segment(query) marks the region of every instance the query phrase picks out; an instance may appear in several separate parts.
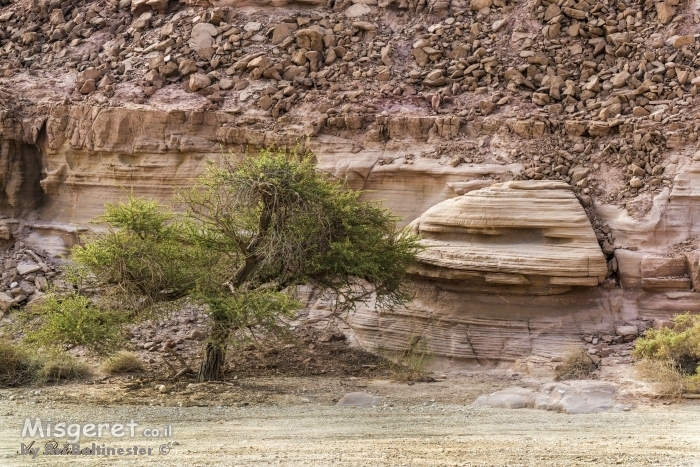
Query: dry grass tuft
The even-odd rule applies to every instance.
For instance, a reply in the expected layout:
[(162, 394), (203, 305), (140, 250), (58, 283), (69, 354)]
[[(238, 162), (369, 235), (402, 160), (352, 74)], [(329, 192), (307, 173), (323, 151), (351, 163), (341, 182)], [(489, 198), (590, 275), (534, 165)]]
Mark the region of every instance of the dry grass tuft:
[(35, 384), (43, 384), (76, 379), (83, 379), (93, 375), (89, 365), (64, 352), (51, 352), (38, 354), (25, 347), (0, 338), (0, 387), (14, 387)]
[(401, 382), (428, 381), (434, 381), (427, 369), (433, 358), (432, 354), (428, 351), (426, 343), (419, 337), (411, 337), (404, 351), (381, 351), (379, 352), (384, 358), (390, 372), (393, 380)]
[(56, 353), (42, 356), (41, 367), (38, 373), (39, 382), (44, 383), (54, 383), (56, 382), (87, 378), (93, 374), (92, 370), (89, 365), (68, 354), (62, 353)]
[(119, 352), (105, 361), (102, 365), (102, 369), (105, 373), (114, 375), (140, 372), (145, 371), (145, 368), (142, 361), (135, 354), (128, 352)]
[(592, 359), (584, 348), (577, 348), (569, 351), (566, 355), (562, 363), (561, 363), (555, 367), (555, 379), (559, 381), (563, 380), (582, 379), (588, 378), (598, 367), (596, 363)]
[(14, 387), (32, 383), (36, 379), (38, 366), (28, 351), (24, 348), (5, 339), (0, 339), (0, 387)]
[(640, 376), (644, 379), (655, 383), (655, 387), (658, 397), (667, 398), (680, 399), (685, 392), (690, 392), (691, 388), (691, 383), (688, 377), (682, 373), (677, 364), (670, 360), (653, 360), (645, 359), (636, 364), (636, 368)]

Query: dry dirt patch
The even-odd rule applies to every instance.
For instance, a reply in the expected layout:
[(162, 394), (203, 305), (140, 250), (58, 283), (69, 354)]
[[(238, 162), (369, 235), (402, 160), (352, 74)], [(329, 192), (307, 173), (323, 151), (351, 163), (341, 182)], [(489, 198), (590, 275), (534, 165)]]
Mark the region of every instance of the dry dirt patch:
[[(605, 465), (700, 466), (700, 404), (693, 400), (665, 406), (663, 402), (639, 399), (631, 412), (571, 415), (525, 409), (519, 410), (473, 408), (469, 405), (478, 395), (515, 385), (532, 386), (538, 383), (506, 372), (477, 372), (440, 378), (435, 383), (396, 383), (389, 380), (352, 377), (251, 377), (225, 384), (201, 384), (180, 391), (171, 387), (160, 393), (156, 387), (127, 390), (122, 383), (56, 386), (42, 389), (1, 391), (0, 400), (0, 465), (11, 467), (35, 465), (56, 466), (316, 466), (543, 466)], [(108, 446), (140, 446), (153, 448), (154, 456), (104, 457), (47, 456), (40, 454), (34, 459), (16, 454), (24, 440), (20, 435), (25, 416), (79, 423), (136, 420), (140, 428), (172, 425), (172, 438), (104, 438), (99, 441)], [(382, 405), (372, 408), (336, 408), (333, 403), (346, 392), (363, 391), (382, 396)], [(178, 406), (189, 399), (202, 406)], [(161, 445), (167, 445), (168, 455), (157, 454)]]

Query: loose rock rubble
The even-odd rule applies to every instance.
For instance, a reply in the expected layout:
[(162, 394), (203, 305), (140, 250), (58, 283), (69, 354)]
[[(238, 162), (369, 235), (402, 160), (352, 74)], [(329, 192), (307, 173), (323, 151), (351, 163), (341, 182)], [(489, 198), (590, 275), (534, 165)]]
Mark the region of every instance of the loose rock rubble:
[[(141, 323), (130, 328), (127, 332), (126, 337), (134, 349), (152, 352), (172, 350), (177, 351), (192, 350), (184, 344), (190, 343), (195, 344), (206, 339), (208, 335), (208, 323), (205, 315), (195, 309), (185, 309), (169, 316), (164, 320), (152, 323)], [(145, 356), (147, 360), (152, 360), (152, 357)]]
[[(229, 350), (228, 360), (229, 374), (241, 377), (266, 375), (285, 376), (316, 375), (336, 376), (351, 375), (387, 376), (391, 370), (380, 358), (350, 344), (342, 332), (324, 325), (311, 324), (301, 312), (283, 339), (275, 339), (271, 336), (257, 335), (256, 340), (243, 338)], [(196, 370), (201, 362), (201, 352), (210, 332), (209, 317), (199, 306), (187, 305), (156, 320), (139, 322), (128, 327), (125, 332), (126, 349), (137, 354), (150, 372), (162, 373), (165, 360), (177, 371), (182, 367), (181, 359), (185, 360), (191, 369)], [(75, 355), (84, 355), (84, 348), (73, 348)]]
[(645, 334), (646, 330), (655, 326), (659, 327), (664, 324), (650, 320), (646, 320), (640, 319), (638, 322), (625, 324), (617, 326), (613, 332), (607, 333), (587, 334), (582, 337), (583, 341), (588, 353), (596, 364), (600, 364), (602, 358), (608, 358), (616, 363), (631, 363), (632, 361), (630, 354), (634, 346), (633, 342), (639, 337)]
[[(65, 2), (41, 0), (28, 9), (12, 3), (0, 16), (0, 74), (8, 78), (26, 70), (37, 76), (57, 76), (63, 73), (76, 73), (71, 100), (90, 99), (95, 105), (121, 105), (122, 100), (112, 98), (123, 88), (123, 97), (144, 104), (159, 90), (173, 85), (206, 98), (212, 110), (232, 104), (237, 111), (247, 108), (275, 120), (307, 102), (315, 104), (308, 131), (316, 134), (320, 128), (357, 130), (375, 123), (380, 133), (387, 102), (408, 103), (426, 113), (452, 115), (437, 128), (440, 135), (452, 135), (477, 119), (500, 113), (509, 130), (524, 140), (504, 158), (524, 163), (521, 179), (560, 179), (575, 186), (583, 195), (619, 203), (643, 193), (656, 193), (671, 182), (664, 175), (664, 153), (685, 141), (696, 142), (699, 125), (684, 110), (692, 107), (700, 80), (696, 55), (700, 46), (688, 29), (690, 12), (679, 1), (539, 1), (529, 4), (501, 0), (387, 1), (374, 2), (332, 1), (311, 10), (249, 13), (233, 8), (193, 8), (180, 2), (130, 0)], [(605, 171), (618, 172), (623, 182), (611, 191), (600, 184)], [(478, 163), (478, 158), (451, 155), (451, 164)], [(488, 149), (488, 139), (479, 145)]]
[(0, 253), (0, 263), (3, 267), (0, 282), (0, 310), (6, 313), (13, 307), (28, 304), (40, 298), (57, 277), (57, 264), (49, 257), (41, 256), (34, 251), (25, 247), (24, 242), (18, 241), (8, 249)]

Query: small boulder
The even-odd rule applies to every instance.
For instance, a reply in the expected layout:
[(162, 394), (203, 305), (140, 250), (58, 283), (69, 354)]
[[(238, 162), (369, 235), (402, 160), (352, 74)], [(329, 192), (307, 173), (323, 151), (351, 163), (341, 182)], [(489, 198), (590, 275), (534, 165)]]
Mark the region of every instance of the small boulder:
[(97, 81), (101, 79), (103, 75), (103, 71), (96, 68), (91, 67), (83, 71), (79, 76), (79, 81), (85, 81), (91, 79)]
[(245, 24), (244, 29), (247, 32), (256, 32), (261, 30), (262, 26), (262, 24), (258, 22), (249, 22)]
[(280, 23), (275, 26), (273, 31), (272, 40), (272, 45), (278, 45), (282, 43), (286, 39), (291, 36), (292, 31), (286, 23)]
[(375, 31), (377, 28), (375, 24), (368, 22), (362, 21), (358, 21), (353, 23), (353, 27), (354, 27), (361, 30), (368, 31)]
[(191, 33), (191, 37), (195, 37), (203, 34), (207, 34), (212, 37), (216, 37), (218, 33), (217, 29), (214, 25), (205, 22), (200, 22), (193, 26)]
[(14, 298), (6, 294), (7, 293), (0, 292), (0, 308), (3, 312), (7, 312), (10, 308), (16, 304), (16, 302)]
[(145, 12), (138, 17), (132, 24), (132, 27), (137, 30), (141, 30), (146, 29), (150, 26), (150, 22), (153, 15), (149, 12)]
[(349, 18), (354, 18), (363, 16), (370, 13), (372, 11), (370, 7), (364, 4), (360, 3), (356, 3), (351, 6), (345, 10), (345, 16)]
[[(17, 265), (17, 271), (19, 275), (23, 276), (41, 270), (41, 266), (35, 263), (21, 263)], [(94, 80), (93, 83), (94, 87)]]
[(234, 82), (230, 79), (226, 78), (219, 80), (219, 88), (222, 90), (228, 90), (234, 87)]
[(657, 16), (659, 21), (663, 24), (667, 24), (670, 23), (676, 13), (676, 9), (672, 6), (663, 1), (656, 3)]
[(274, 99), (273, 99), (269, 96), (264, 96), (259, 99), (258, 104), (260, 108), (264, 111), (266, 111), (270, 109), (275, 103)]
[(189, 87), (190, 91), (195, 92), (205, 88), (211, 85), (211, 79), (207, 76), (203, 74), (199, 73), (195, 73), (190, 76)]
[(630, 73), (626, 71), (622, 71), (612, 77), (611, 82), (614, 88), (618, 88), (622, 87), (626, 85), (627, 81), (630, 77)]
[(639, 177), (635, 176), (634, 178), (633, 176), (629, 183), (632, 188), (641, 188), (644, 184), (642, 180)]
[(616, 334), (623, 337), (623, 341), (630, 342), (637, 338), (638, 334), (638, 330), (637, 326), (631, 325), (625, 325), (616, 327)]
[(304, 29), (296, 32), (295, 36), (297, 40), (298, 47), (319, 52), (323, 52), (324, 45), (323, 42), (324, 33), (315, 27)]
[(471, 0), (470, 3), (470, 9), (473, 11), (479, 11), (485, 8), (489, 8), (493, 5), (493, 0)]
[(515, 409), (528, 408), (534, 408), (538, 397), (537, 393), (529, 389), (513, 387), (487, 395), (480, 396), (473, 404), (475, 406), (481, 406), (499, 408)]
[(188, 75), (192, 73), (195, 73), (198, 69), (194, 60), (190, 59), (182, 59), (179, 63), (178, 72), (183, 75)]
[(673, 42), (673, 47), (676, 49), (680, 49), (686, 46), (688, 46), (693, 45), (695, 41), (695, 37), (692, 35), (681, 35), (683, 36), (678, 36)]
[(61, 25), (65, 23), (65, 18), (62, 10), (57, 8), (53, 9), (50, 15), (50, 21), (49, 21), (51, 25)]
[(264, 69), (269, 68), (272, 64), (270, 59), (266, 56), (262, 56), (254, 59), (249, 62), (247, 66), (247, 69), (251, 70), (262, 67)]

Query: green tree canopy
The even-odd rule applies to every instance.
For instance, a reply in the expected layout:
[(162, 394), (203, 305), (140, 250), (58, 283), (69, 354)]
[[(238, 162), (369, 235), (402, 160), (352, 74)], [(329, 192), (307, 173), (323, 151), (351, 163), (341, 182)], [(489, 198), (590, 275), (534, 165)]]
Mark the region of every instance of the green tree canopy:
[(301, 307), (296, 297), (296, 287), (305, 283), (321, 290), (335, 303), (338, 312), (351, 311), (360, 303), (376, 300), (377, 306), (386, 308), (403, 304), (410, 298), (406, 286), (407, 272), (419, 248), (416, 238), (396, 228), (398, 219), (377, 204), (359, 200), (362, 192), (350, 189), (316, 168), (310, 155), (288, 156), (283, 152), (263, 151), (259, 156), (226, 161), (221, 166), (209, 162), (206, 172), (191, 189), (180, 193), (174, 201), (183, 208), (178, 214), (151, 200), (131, 197), (124, 203), (106, 205), (106, 212), (98, 220), (108, 228), (73, 250), (72, 259), (94, 279), (105, 293), (101, 306), (134, 314), (188, 297), (204, 305), (211, 318), (211, 331), (199, 375), (200, 380), (221, 379), (225, 346), (238, 330), (254, 327), (274, 328), (279, 322), (279, 317), (292, 314)]

